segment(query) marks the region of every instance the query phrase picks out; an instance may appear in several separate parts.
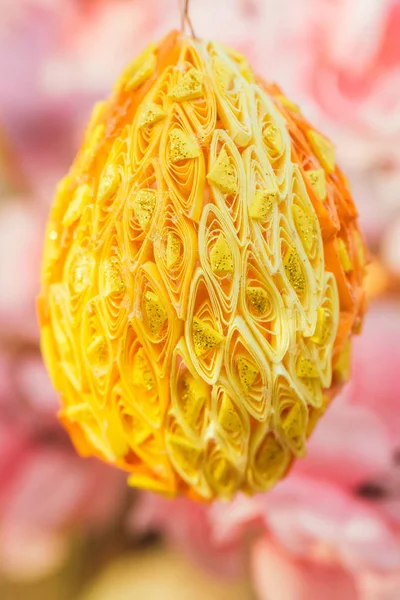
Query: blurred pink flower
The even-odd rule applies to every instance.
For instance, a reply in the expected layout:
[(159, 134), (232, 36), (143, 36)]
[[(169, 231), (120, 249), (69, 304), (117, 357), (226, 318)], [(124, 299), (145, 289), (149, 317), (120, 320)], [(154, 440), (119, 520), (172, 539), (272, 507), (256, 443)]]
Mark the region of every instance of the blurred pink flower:
[(0, 279), (2, 283), (0, 290), (0, 338), (7, 339), (24, 337), (25, 340), (37, 340), (37, 331), (35, 305), (35, 297), (39, 288), (39, 269), (44, 228), (44, 216), (33, 204), (33, 199), (28, 197), (22, 198), (3, 199), (0, 205)]
[(117, 0), (18, 0), (5, 0), (0, 27), (0, 72), (5, 83), (0, 90), (0, 123), (12, 140), (23, 168), (33, 187), (38, 201), (50, 202), (56, 182), (65, 174), (79, 146), (84, 128), (94, 103), (108, 95), (118, 74), (141, 48), (141, 32), (153, 30), (152, 5), (161, 11), (161, 0), (150, 0), (146, 3)]
[(275, 544), (271, 539), (266, 536), (255, 544), (252, 555), (252, 575), (259, 600), (269, 600), (274, 597), (283, 600), (344, 600), (398, 600), (400, 591), (400, 568), (390, 573), (383, 573), (367, 571), (359, 571), (355, 577), (352, 571), (324, 556), (311, 558), (296, 557)]
[[(246, 547), (261, 599), (278, 597), (283, 600), (296, 600), (320, 598), (378, 600), (379, 595), (371, 595), (372, 583), (377, 580), (398, 582), (400, 575), (400, 469), (398, 453), (400, 446), (399, 406), (400, 384), (398, 373), (400, 306), (394, 303), (382, 303), (373, 307), (366, 323), (363, 336), (355, 341), (352, 381), (329, 409), (317, 427), (309, 445), (307, 458), (297, 463), (290, 475), (270, 492), (250, 498), (240, 495), (229, 505), (216, 503), (209, 507), (193, 505), (189, 500), (171, 501), (144, 495), (131, 519), (131, 526), (137, 528), (139, 524), (163, 529), (169, 539), (198, 554), (205, 564), (220, 570), (232, 564), (234, 571)], [(388, 595), (391, 600), (400, 596)]]
[[(7, 361), (9, 369), (6, 373), (0, 370), (0, 573), (21, 578), (38, 578), (58, 567), (67, 556), (71, 535), (84, 534), (93, 529), (100, 530), (114, 522), (121, 513), (126, 486), (124, 475), (94, 460), (83, 460), (76, 455), (55, 417), (55, 395), (50, 390), (38, 354), (25, 358), (21, 355), (4, 358), (0, 352), (0, 366)], [(36, 399), (30, 404), (34, 396), (33, 390), (28, 388), (30, 383), (35, 385)]]
[(94, 461), (86, 462), (75, 456), (66, 443), (50, 444), (38, 441), (22, 439), (20, 445), (15, 448), (18, 432), (12, 431), (13, 441), (4, 446), (4, 439), (0, 441), (1, 451), (14, 466), (3, 476), (0, 490), (0, 572), (13, 576), (38, 578), (60, 565), (67, 555), (71, 535), (94, 528), (101, 529), (117, 517), (120, 510), (124, 483), (119, 473)]
[(2, 0), (2, 18), (0, 22), (0, 71), (3, 83), (0, 90), (0, 123), (10, 137), (23, 169), (35, 189), (36, 193), (47, 195), (68, 165), (75, 150), (72, 137), (76, 119), (69, 98), (65, 98), (60, 102), (50, 98), (43, 84), (43, 71), (48, 60), (63, 38), (63, 29), (70, 18), (74, 0), (18, 0)]
[(254, 545), (252, 563), (252, 575), (259, 600), (270, 600), (274, 598), (281, 600), (337, 600), (358, 600), (358, 596), (355, 582), (351, 575), (339, 566), (328, 562), (296, 558), (285, 551), (267, 538), (263, 538)]
[(377, 242), (382, 231), (399, 210), (400, 192), (400, 48), (398, 41), (400, 26), (400, 0), (370, 0), (366, 2), (355, 2), (351, 0), (310, 0), (308, 4), (309, 12), (308, 26), (298, 38), (299, 45), (298, 50), (302, 54), (303, 68), (297, 69), (297, 78), (290, 86), (302, 105), (310, 107), (310, 116), (319, 123), (337, 144), (339, 156), (354, 187), (359, 206), (363, 224), (372, 241)]
[(243, 561), (245, 557), (244, 548), (239, 547), (235, 537), (226, 541), (221, 541), (214, 538), (215, 533), (208, 509), (202, 504), (188, 501), (184, 498), (178, 498), (173, 501), (169, 501), (153, 494), (143, 493), (138, 498), (133, 510), (129, 515), (127, 525), (130, 531), (137, 535), (145, 534), (151, 532), (162, 532), (170, 544), (184, 548), (187, 555), (199, 562), (207, 569), (212, 570), (226, 576), (231, 576), (238, 573), (243, 567)]

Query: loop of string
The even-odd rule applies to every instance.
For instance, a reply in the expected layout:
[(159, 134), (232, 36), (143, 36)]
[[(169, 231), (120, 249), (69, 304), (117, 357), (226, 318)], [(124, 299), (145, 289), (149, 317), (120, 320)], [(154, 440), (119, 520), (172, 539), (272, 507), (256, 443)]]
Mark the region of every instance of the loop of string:
[(181, 8), (181, 29), (182, 33), (186, 33), (186, 28), (188, 28), (189, 34), (196, 40), (196, 36), (189, 14), (189, 8), (190, 0), (180, 0)]

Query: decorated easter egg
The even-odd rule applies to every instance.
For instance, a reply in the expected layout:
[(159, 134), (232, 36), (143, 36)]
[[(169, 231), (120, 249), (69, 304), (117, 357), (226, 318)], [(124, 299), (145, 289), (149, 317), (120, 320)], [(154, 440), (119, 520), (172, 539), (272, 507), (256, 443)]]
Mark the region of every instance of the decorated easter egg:
[(231, 498), (238, 490), (250, 494), (269, 489), (286, 474), (295, 457), (303, 457), (312, 428), (349, 374), (351, 334), (359, 332), (364, 310), (363, 281), (365, 252), (348, 183), (336, 163), (334, 147), (326, 137), (314, 128), (279, 88), (258, 78), (242, 55), (218, 43), (196, 40), (174, 31), (158, 44), (149, 46), (121, 75), (110, 98), (96, 106), (78, 154), (67, 176), (60, 182), (50, 215), (46, 235), (39, 306), (42, 352), (60, 401), (60, 418), (81, 456), (96, 456), (127, 472), (131, 485), (171, 495), (182, 494), (198, 499)]

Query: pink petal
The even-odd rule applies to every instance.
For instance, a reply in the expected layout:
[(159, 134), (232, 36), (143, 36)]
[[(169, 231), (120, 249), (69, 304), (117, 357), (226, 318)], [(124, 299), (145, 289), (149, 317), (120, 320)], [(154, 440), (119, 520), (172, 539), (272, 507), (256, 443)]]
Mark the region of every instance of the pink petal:
[[(69, 450), (57, 450), (53, 448), (39, 447), (33, 450), (17, 468), (17, 474), (8, 493), (8, 500), (4, 507), (3, 516), (4, 523), (22, 525), (30, 529), (60, 529), (77, 524), (96, 524), (97, 521), (104, 522), (105, 517), (111, 517), (119, 510), (122, 499), (121, 493), (125, 486), (123, 476), (95, 461), (83, 460), (75, 455)], [(107, 488), (107, 494), (103, 493)]]
[(40, 220), (28, 203), (28, 199), (14, 200), (2, 203), (0, 207), (0, 279), (2, 283), (0, 290), (0, 319), (1, 335), (5, 337), (12, 335), (22, 336), (29, 339), (37, 339), (37, 332), (35, 304), (34, 300), (38, 290), (38, 272), (42, 242), (42, 228)]
[(293, 475), (277, 486), (266, 498), (265, 517), (266, 524), (283, 545), (294, 553), (306, 555), (322, 544), (329, 548), (345, 564), (352, 568), (372, 568), (389, 570), (400, 567), (400, 533), (388, 524), (382, 511), (376, 509), (375, 505), (368, 505), (330, 482), (297, 475)]
[(357, 579), (358, 586), (360, 593), (361, 600), (398, 600), (400, 597), (400, 569), (390, 574), (384, 574), (377, 572), (368, 572), (360, 573)]
[(153, 494), (144, 493), (140, 497), (129, 518), (128, 525), (133, 532), (143, 533), (147, 531), (161, 530), (169, 541), (183, 550), (190, 556), (209, 570), (229, 576), (236, 575), (243, 570), (243, 548), (235, 541), (223, 541), (215, 539), (213, 529), (209, 517), (209, 510), (207, 506), (182, 498), (168, 500)]
[(366, 320), (362, 336), (354, 340), (354, 350), (353, 371), (351, 383), (346, 394), (354, 404), (366, 407), (375, 412), (389, 432), (392, 445), (394, 450), (400, 443), (400, 380), (398, 376), (398, 354), (400, 334), (400, 309), (396, 303), (384, 301), (372, 306)]
[(355, 487), (359, 484), (385, 471), (392, 460), (392, 450), (388, 431), (379, 414), (364, 406), (352, 406), (340, 399), (335, 399), (331, 406), (318, 424), (310, 440), (306, 458), (298, 462), (295, 468), (297, 472), (312, 474), (316, 477), (328, 478), (331, 480), (350, 487)]
[[(30, 354), (26, 357), (22, 356), (16, 366), (16, 372), (14, 375), (17, 389), (19, 394), (35, 409), (43, 415), (55, 418), (59, 407), (59, 402), (56, 393), (48, 375), (39, 353), (35, 354)], [(57, 428), (59, 427), (57, 422)]]
[(319, 563), (311, 560), (294, 560), (265, 536), (255, 544), (252, 553), (252, 571), (257, 593), (260, 600), (342, 600), (359, 600), (352, 576), (345, 570), (334, 564)]
[(9, 579), (14, 579), (18, 581), (37, 581), (49, 575), (59, 568), (65, 561), (68, 549), (68, 539), (56, 532), (38, 529), (31, 530), (23, 525), (15, 523), (11, 525), (6, 523), (2, 528), (0, 539), (0, 572)]

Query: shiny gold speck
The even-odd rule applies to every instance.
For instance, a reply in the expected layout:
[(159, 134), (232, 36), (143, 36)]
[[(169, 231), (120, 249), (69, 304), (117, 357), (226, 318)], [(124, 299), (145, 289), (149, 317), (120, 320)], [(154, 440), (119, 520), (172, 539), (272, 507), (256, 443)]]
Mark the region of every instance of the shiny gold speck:
[(154, 103), (148, 103), (144, 108), (139, 117), (138, 124), (139, 128), (148, 127), (154, 125), (158, 122), (164, 119), (167, 113), (158, 105)]
[(306, 280), (301, 266), (301, 262), (299, 257), (297, 253), (294, 249), (289, 249), (286, 254), (283, 261), (285, 271), (290, 283), (294, 289), (298, 294), (302, 294), (305, 290), (306, 284)]
[(132, 376), (133, 384), (148, 391), (152, 390), (154, 387), (154, 379), (152, 371), (147, 357), (143, 348), (140, 348), (137, 352), (134, 358), (133, 365), (133, 374)]
[(146, 230), (150, 222), (155, 208), (156, 202), (156, 192), (153, 190), (139, 190), (136, 194), (134, 198), (133, 204), (133, 208), (134, 214), (142, 230)]
[(161, 332), (166, 321), (167, 321), (168, 315), (166, 308), (163, 302), (160, 298), (156, 293), (150, 291), (146, 291), (144, 298), (144, 307), (146, 315), (149, 328), (152, 334), (159, 335)]
[(169, 232), (167, 237), (166, 252), (166, 263), (167, 269), (171, 269), (175, 266), (179, 259), (181, 254), (181, 243), (179, 238), (173, 233)]
[(207, 323), (196, 317), (193, 320), (193, 342), (195, 349), (195, 353), (197, 357), (205, 355), (205, 354), (223, 342), (224, 337)]
[(303, 417), (302, 412), (302, 408), (300, 403), (296, 403), (288, 410), (283, 418), (282, 417), (281, 425), (286, 437), (297, 445), (303, 446), (304, 428)]
[(221, 405), (219, 412), (218, 419), (220, 424), (224, 430), (236, 438), (240, 434), (243, 429), (243, 425), (237, 410), (234, 405), (228, 394), (225, 391), (223, 394)]
[(313, 249), (318, 236), (317, 231), (317, 222), (314, 213), (306, 213), (300, 206), (296, 205), (293, 208), (293, 212), (297, 230), (307, 253), (310, 254)]
[(308, 378), (313, 379), (319, 377), (318, 369), (314, 361), (304, 356), (300, 356), (297, 362), (296, 367), (296, 372), (299, 378)]
[(273, 190), (261, 190), (256, 192), (252, 203), (250, 209), (250, 218), (261, 221), (267, 221), (271, 217), (274, 207), (277, 203), (279, 199), (279, 195), (277, 191)]
[(200, 71), (194, 68), (190, 68), (185, 74), (183, 74), (179, 81), (171, 91), (169, 96), (176, 101), (187, 101), (199, 98), (203, 95), (203, 88), (204, 74)]
[(266, 291), (261, 287), (252, 287), (250, 286), (246, 288), (247, 297), (257, 316), (263, 316), (267, 311), (270, 306), (270, 302), (269, 297)]
[(104, 292), (106, 296), (123, 293), (125, 290), (125, 283), (122, 274), (121, 270), (121, 266), (119, 260), (115, 257), (111, 257), (105, 261), (104, 265), (105, 287)]
[(109, 360), (109, 349), (105, 338), (101, 336), (96, 336), (88, 347), (87, 351), (89, 359), (95, 369), (102, 370), (108, 368)]
[(210, 253), (211, 268), (213, 272), (219, 275), (223, 275), (227, 273), (233, 273), (234, 269), (233, 257), (232, 252), (228, 243), (224, 235), (220, 233)]
[(257, 453), (255, 460), (255, 465), (258, 471), (262, 473), (269, 471), (278, 471), (285, 459), (285, 453), (283, 448), (272, 434), (271, 434), (266, 437)]
[(170, 142), (169, 149), (169, 158), (172, 163), (178, 163), (185, 160), (200, 157), (200, 152), (194, 141), (180, 129), (176, 128), (171, 131), (169, 138)]
[(326, 187), (326, 178), (324, 169), (317, 169), (315, 170), (307, 171), (306, 175), (316, 193), (318, 198), (323, 202), (326, 198), (327, 194)]
[(105, 169), (100, 180), (97, 196), (99, 202), (104, 203), (108, 201), (116, 192), (120, 181), (120, 176), (116, 166), (111, 162)]
[(229, 194), (236, 194), (238, 190), (237, 180), (235, 170), (231, 163), (225, 148), (220, 153), (216, 161), (207, 176), (208, 181), (215, 185), (223, 192)]
[(282, 134), (279, 128), (275, 125), (270, 124), (265, 128), (263, 133), (264, 141), (273, 149), (275, 153), (280, 155), (283, 150), (283, 141)]
[(239, 356), (237, 360), (237, 365), (239, 376), (240, 381), (243, 388), (247, 391), (253, 386), (259, 374), (259, 370), (254, 364), (243, 357)]
[(173, 458), (179, 465), (182, 470), (186, 473), (193, 474), (199, 469), (199, 466), (203, 456), (203, 451), (200, 449), (194, 446), (192, 440), (184, 438), (184, 437), (172, 434), (168, 436), (168, 445)]
[(209, 397), (209, 390), (207, 384), (200, 378), (196, 378), (188, 371), (186, 371), (182, 378), (181, 401), (182, 407), (186, 421), (188, 422), (193, 426), (197, 421), (199, 416)]

